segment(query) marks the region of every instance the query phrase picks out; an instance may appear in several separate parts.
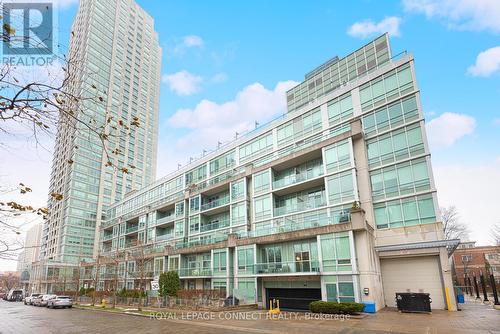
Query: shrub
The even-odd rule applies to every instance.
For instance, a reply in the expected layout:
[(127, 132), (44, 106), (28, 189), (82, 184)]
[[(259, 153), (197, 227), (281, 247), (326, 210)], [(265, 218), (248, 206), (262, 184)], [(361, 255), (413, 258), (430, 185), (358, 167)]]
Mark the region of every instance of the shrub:
[(364, 307), (364, 304), (352, 302), (340, 302), (342, 303), (335, 302), (315, 301), (311, 302), (309, 307), (311, 312), (314, 313), (337, 314), (356, 314), (362, 312)]

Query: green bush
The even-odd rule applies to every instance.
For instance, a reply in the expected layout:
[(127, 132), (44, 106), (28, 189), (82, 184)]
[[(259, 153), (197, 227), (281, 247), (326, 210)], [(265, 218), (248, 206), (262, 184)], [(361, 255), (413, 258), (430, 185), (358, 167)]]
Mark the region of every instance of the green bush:
[(364, 304), (352, 302), (340, 302), (342, 303), (335, 302), (315, 301), (310, 303), (309, 308), (312, 313), (337, 314), (356, 314), (362, 312), (364, 308)]

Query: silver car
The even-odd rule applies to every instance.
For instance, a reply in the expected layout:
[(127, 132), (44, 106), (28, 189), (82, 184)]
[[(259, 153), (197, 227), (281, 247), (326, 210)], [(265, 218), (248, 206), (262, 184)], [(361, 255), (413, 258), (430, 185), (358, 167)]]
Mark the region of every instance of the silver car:
[(38, 297), (33, 300), (33, 305), (37, 306), (41, 306), (43, 307), (47, 306), (47, 301), (58, 296), (51, 294), (45, 294), (40, 297)]
[(38, 293), (34, 293), (29, 296), (25, 298), (24, 303), (26, 305), (31, 305), (33, 304), (33, 300), (38, 297), (42, 295), (43, 294)]
[(72, 301), (71, 297), (67, 296), (57, 296), (53, 298), (52, 298), (47, 301), (47, 307), (50, 308), (71, 308), (72, 306)]

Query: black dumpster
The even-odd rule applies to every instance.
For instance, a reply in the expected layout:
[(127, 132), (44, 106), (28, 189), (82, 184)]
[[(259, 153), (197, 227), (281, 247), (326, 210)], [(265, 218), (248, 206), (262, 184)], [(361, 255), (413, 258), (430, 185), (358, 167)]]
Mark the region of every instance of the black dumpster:
[(235, 306), (239, 305), (239, 299), (230, 295), (232, 296), (227, 297), (224, 301), (224, 306), (228, 307), (229, 306)]
[(402, 312), (423, 312), (427, 313), (431, 312), (431, 307), (430, 305), (432, 301), (428, 293), (396, 293), (396, 302), (398, 310)]

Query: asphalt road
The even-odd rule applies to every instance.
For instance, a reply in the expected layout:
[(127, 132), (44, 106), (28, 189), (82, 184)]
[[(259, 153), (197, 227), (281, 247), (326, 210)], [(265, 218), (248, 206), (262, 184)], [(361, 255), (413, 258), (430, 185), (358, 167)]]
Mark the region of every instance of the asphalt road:
[[(20, 302), (7, 302), (0, 299), (0, 334), (49, 333), (118, 333), (122, 334), (161, 333), (190, 333), (203, 334), (207, 333), (236, 334), (244, 333), (257, 334), (314, 334), (337, 333), (347, 334), (412, 333), (447, 333), (454, 334), (459, 333), (484, 334), (499, 333), (500, 325), (500, 311), (474, 301), (464, 305), (464, 310), (460, 312), (433, 311), (432, 314), (417, 314), (399, 313), (395, 310), (385, 309), (374, 315), (365, 315), (356, 319), (341, 320), (327, 319), (306, 319), (303, 313), (294, 313), (297, 318), (289, 314), (289, 318), (268, 318), (269, 314), (265, 312), (238, 312), (242, 315), (259, 316), (256, 318), (238, 319), (224, 318), (228, 313), (211, 313), (212, 318), (204, 318), (195, 312), (183, 312), (183, 316), (171, 317), (168, 313), (159, 314), (154, 318), (144, 317), (100, 311), (79, 309), (50, 309), (25, 305)], [(286, 317), (287, 313), (280, 314)]]

